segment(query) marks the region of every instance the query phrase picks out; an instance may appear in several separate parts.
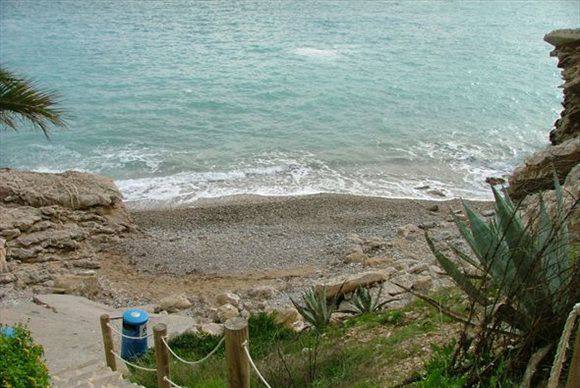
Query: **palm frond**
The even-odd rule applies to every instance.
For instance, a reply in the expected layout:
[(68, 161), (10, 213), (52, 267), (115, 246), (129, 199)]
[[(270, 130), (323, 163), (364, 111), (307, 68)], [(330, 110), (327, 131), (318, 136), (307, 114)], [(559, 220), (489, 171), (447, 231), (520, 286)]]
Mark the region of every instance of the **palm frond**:
[(32, 80), (17, 77), (12, 73), (4, 68), (0, 67), (0, 128), (18, 130), (20, 124), (32, 124), (32, 126), (40, 129), (47, 138), (49, 135), (49, 129), (51, 125), (64, 127), (66, 124), (64, 120), (64, 111), (58, 107), (59, 103), (59, 96), (52, 91), (44, 91), (38, 88)]

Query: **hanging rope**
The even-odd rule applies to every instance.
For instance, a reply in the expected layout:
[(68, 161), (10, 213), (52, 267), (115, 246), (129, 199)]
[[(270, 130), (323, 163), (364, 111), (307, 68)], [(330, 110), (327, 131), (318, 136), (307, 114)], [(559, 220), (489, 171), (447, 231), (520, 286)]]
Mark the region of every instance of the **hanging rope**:
[(165, 345), (169, 351), (175, 358), (184, 363), (190, 365), (195, 365), (199, 364), (203, 362), (212, 356), (218, 349), (224, 341), (224, 337), (222, 337), (214, 349), (201, 359), (196, 361), (189, 361), (182, 358), (175, 353), (170, 347), (166, 341), (166, 339), (162, 337), (162, 341)]
[(183, 388), (172, 381), (166, 376), (165, 377), (164, 375), (163, 380), (167, 382), (173, 387), (178, 388)]
[(146, 339), (154, 335), (151, 333), (141, 337), (130, 336), (123, 333), (118, 330), (112, 325), (109, 323), (107, 323), (107, 326), (115, 333), (120, 336), (125, 338), (138, 340), (141, 339)]
[(552, 388), (557, 387), (560, 379), (561, 372), (565, 358), (566, 351), (569, 345), (569, 340), (577, 317), (580, 316), (580, 303), (578, 303), (573, 308), (568, 317), (557, 349), (555, 358), (550, 375), (547, 387)]
[(264, 385), (268, 388), (272, 388), (262, 375), (255, 364), (250, 354), (247, 340), (243, 343), (243, 347), (247, 357), (250, 363), (256, 374)]
[(118, 359), (124, 362), (124, 363), (137, 369), (143, 370), (149, 372), (157, 372), (157, 370), (153, 368), (148, 368), (137, 365), (130, 362), (124, 359), (117, 353), (112, 350), (111, 349), (111, 353)]

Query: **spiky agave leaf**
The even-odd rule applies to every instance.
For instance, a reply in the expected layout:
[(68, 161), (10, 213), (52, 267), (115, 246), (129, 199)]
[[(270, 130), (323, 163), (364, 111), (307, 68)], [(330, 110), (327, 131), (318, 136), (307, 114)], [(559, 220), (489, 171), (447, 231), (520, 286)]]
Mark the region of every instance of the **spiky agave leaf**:
[(464, 208), (470, 223), (470, 232), (475, 250), (472, 246), (472, 248), (485, 270), (491, 274), (492, 281), (500, 288), (508, 288), (513, 284), (515, 271), (509, 255), (509, 248), (503, 239), (501, 233), (493, 220), (488, 224), (480, 217), (464, 202)]
[(63, 118), (64, 112), (58, 108), (58, 97), (53, 91), (44, 91), (37, 88), (33, 81), (17, 77), (12, 73), (4, 68), (0, 67), (0, 128), (17, 130), (20, 122), (27, 122), (42, 130), (47, 138), (50, 125), (61, 126), (67, 126)]
[(291, 301), (301, 316), (309, 323), (318, 330), (322, 330), (327, 326), (330, 321), (331, 316), (335, 309), (334, 304), (328, 305), (326, 295), (326, 288), (322, 288), (322, 290), (318, 291), (313, 288), (305, 292), (302, 296), (302, 300), (303, 304), (297, 302), (291, 298)]
[(433, 242), (427, 233), (425, 233), (427, 244), (439, 263), (447, 273), (458, 285), (469, 296), (480, 304), (486, 306), (489, 302), (487, 299), (458, 268), (457, 265), (448, 258), (441, 252), (437, 250)]

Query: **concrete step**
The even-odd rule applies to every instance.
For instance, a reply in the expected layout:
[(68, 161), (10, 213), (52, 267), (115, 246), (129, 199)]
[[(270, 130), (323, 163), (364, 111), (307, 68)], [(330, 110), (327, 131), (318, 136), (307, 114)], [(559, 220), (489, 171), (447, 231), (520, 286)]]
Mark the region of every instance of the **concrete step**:
[(54, 388), (118, 388), (127, 387), (135, 388), (140, 386), (129, 382), (123, 379), (123, 375), (119, 371), (113, 372), (99, 360), (94, 360), (80, 365), (76, 368), (72, 367), (63, 370), (52, 376)]
[(58, 382), (63, 382), (69, 379), (86, 373), (93, 372), (103, 369), (104, 365), (102, 360), (92, 360), (76, 366), (72, 366), (64, 369), (52, 374), (53, 381)]
[(87, 370), (81, 371), (77, 374), (73, 374), (66, 379), (62, 380), (57, 383), (55, 381), (55, 386), (64, 388), (65, 387), (75, 387), (84, 382), (86, 382), (103, 375), (108, 375), (114, 373), (108, 368), (103, 365), (101, 365), (98, 369), (94, 370)]

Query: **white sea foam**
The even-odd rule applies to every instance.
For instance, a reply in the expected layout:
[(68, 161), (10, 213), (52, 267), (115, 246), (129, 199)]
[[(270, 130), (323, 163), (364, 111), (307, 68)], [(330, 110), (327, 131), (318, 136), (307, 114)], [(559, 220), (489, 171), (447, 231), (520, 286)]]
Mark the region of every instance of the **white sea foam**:
[(308, 47), (302, 47), (296, 48), (293, 52), (297, 55), (311, 57), (319, 57), (328, 58), (337, 57), (339, 54), (337, 50), (325, 49), (320, 49)]

